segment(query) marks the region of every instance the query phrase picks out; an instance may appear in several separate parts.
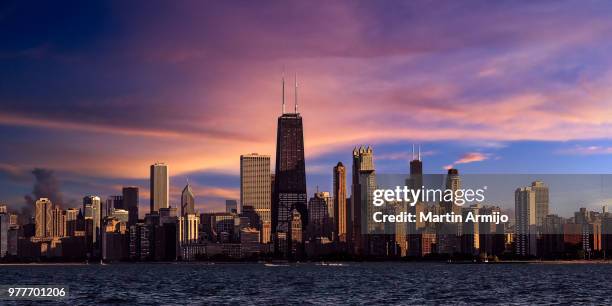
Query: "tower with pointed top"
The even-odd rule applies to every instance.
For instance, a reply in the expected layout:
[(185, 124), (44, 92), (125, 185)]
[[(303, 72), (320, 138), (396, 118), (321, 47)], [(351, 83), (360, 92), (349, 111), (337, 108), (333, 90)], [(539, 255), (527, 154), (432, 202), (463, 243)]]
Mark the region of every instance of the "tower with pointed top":
[(195, 197), (190, 184), (187, 181), (187, 183), (183, 190), (182, 189), (181, 198), (181, 216), (183, 216), (187, 214), (194, 214), (195, 212)]
[[(272, 233), (274, 240), (274, 249), (277, 256), (291, 259), (298, 253), (303, 254), (303, 246), (293, 242), (293, 237), (292, 221), (295, 213), (300, 215), (301, 220), (302, 234), (308, 223), (306, 183), (303, 129), (302, 118), (298, 112), (296, 90), (294, 113), (284, 113), (278, 118), (274, 188), (272, 203)], [(284, 77), (283, 79), (283, 106), (284, 104)], [(295, 83), (297, 91), (297, 77)]]

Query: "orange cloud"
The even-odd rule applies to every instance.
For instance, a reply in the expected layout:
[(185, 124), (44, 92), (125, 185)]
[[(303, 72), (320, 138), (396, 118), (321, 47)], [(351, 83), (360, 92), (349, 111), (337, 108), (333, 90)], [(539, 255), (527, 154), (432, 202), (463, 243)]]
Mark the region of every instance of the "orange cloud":
[(450, 169), (459, 164), (464, 164), (483, 161), (489, 159), (490, 155), (488, 154), (483, 153), (479, 152), (470, 152), (463, 155), (457, 160), (451, 164), (444, 167), (446, 170)]

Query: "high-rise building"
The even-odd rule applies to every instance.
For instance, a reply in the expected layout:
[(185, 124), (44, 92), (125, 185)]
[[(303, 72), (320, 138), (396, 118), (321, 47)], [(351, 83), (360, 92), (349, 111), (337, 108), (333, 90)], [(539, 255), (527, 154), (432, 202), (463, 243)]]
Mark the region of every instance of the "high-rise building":
[(198, 234), (198, 228), (200, 224), (200, 218), (199, 214), (185, 214), (180, 218), (180, 222), (179, 226), (180, 236), (179, 241), (180, 239), (181, 244), (186, 244), (193, 243), (197, 242), (199, 237)]
[(278, 119), (276, 151), (275, 181), (272, 208), (272, 228), (273, 236), (277, 238), (274, 242), (274, 249), (276, 254), (291, 258), (294, 250), (303, 250), (302, 246), (294, 248), (292, 244), (298, 229), (293, 230), (292, 226), (298, 223), (293, 220), (294, 212), (298, 213), (301, 220), (298, 224), (302, 227), (299, 232), (303, 234), (308, 222), (306, 183), (303, 128), (302, 118), (298, 111), (297, 94), (297, 81), (295, 88), (296, 92), (295, 109), (293, 113), (285, 113), (284, 92), (284, 77), (283, 80), (283, 113)]
[(79, 211), (77, 208), (68, 208), (65, 212), (66, 232), (66, 236), (74, 237), (77, 230), (77, 226)]
[(478, 216), (480, 211), (480, 207), (477, 203), (468, 207), (464, 207), (462, 210), (463, 218), (464, 222), (462, 223), (461, 252), (464, 254), (478, 255), (480, 250), (480, 231), (479, 222), (467, 221), (467, 216), (471, 213), (474, 217)]
[(112, 215), (114, 209), (125, 209), (124, 207), (123, 200), (123, 196), (119, 195), (113, 195), (115, 196), (110, 196), (108, 197), (102, 210), (101, 211), (101, 216), (102, 218), (107, 217)]
[[(406, 254), (412, 256), (422, 256), (423, 252), (422, 238), (423, 235), (418, 231), (424, 227), (424, 222), (417, 217), (416, 222), (409, 222), (405, 224), (406, 229), (404, 230), (406, 234)], [(412, 153), (412, 159), (409, 164), (410, 170), (410, 175), (406, 181), (406, 186), (412, 189), (420, 189), (423, 185), (423, 164), (421, 158), (420, 147), (417, 155), (413, 144)], [(400, 209), (405, 209), (410, 213), (418, 216), (424, 209), (424, 203), (418, 202), (412, 206), (403, 202)], [(399, 244), (404, 243), (400, 239)]]
[[(229, 199), (225, 201), (225, 212), (230, 213), (237, 213), (238, 211), (238, 205), (236, 200), (231, 200)], [(268, 216), (269, 214), (269, 208), (268, 210)], [(241, 211), (242, 214), (245, 211)], [(271, 200), (271, 196), (270, 194), (270, 198)], [(244, 206), (243, 207), (244, 209)]]
[(138, 187), (131, 186), (129, 187), (123, 187), (122, 189), (123, 205), (124, 209), (128, 211), (129, 218), (128, 221), (128, 228), (133, 225), (137, 223), (139, 218), (138, 214), (139, 196), (139, 191)]
[(9, 250), (9, 220), (10, 216), (9, 215), (4, 208), (4, 212), (0, 212), (0, 258), (5, 257), (7, 254)]
[[(440, 233), (438, 236), (438, 252), (442, 254), (451, 254), (461, 252), (461, 239), (463, 227), (460, 222), (452, 223), (454, 222), (447, 222), (440, 224)], [(456, 191), (461, 188), (461, 179), (459, 175), (459, 170), (452, 168), (448, 170), (445, 182), (445, 186), (446, 190), (451, 190), (454, 195)], [(448, 213), (458, 215), (462, 215), (462, 206), (454, 201), (442, 201), (441, 205), (442, 213)], [(457, 200), (454, 197), (453, 200)]]
[(169, 208), (169, 181), (168, 166), (164, 163), (156, 163), (150, 166), (150, 213), (158, 212), (160, 208)]
[(373, 205), (372, 193), (376, 187), (376, 176), (373, 161), (373, 151), (371, 147), (362, 147), (353, 149), (352, 182), (352, 191), (351, 202), (352, 206), (353, 240), (353, 251), (358, 255), (366, 255), (370, 254), (369, 238), (374, 229), (373, 219), (371, 218)]
[(333, 197), (334, 220), (335, 234), (334, 240), (345, 243), (348, 241), (349, 224), (349, 217), (346, 197), (347, 199), (346, 182), (346, 169), (342, 163), (340, 161), (333, 169)]
[(517, 255), (526, 256), (537, 256), (536, 233), (536, 209), (535, 192), (529, 187), (524, 187), (515, 189), (515, 246)]
[(181, 195), (181, 216), (183, 216), (189, 214), (195, 214), (195, 196), (189, 183), (187, 183), (187, 184), (184, 188)]
[[(271, 221), (271, 188), (270, 165), (270, 155), (260, 155), (256, 153), (240, 155), (240, 212), (242, 212), (244, 206), (252, 206), (254, 210), (259, 216), (262, 222)], [(261, 225), (252, 225), (259, 229)]]
[(53, 204), (51, 202), (48, 198), (41, 198), (35, 202), (35, 237), (40, 238), (51, 237), (52, 225), (52, 214), (51, 212)]
[(66, 232), (65, 233), (66, 227), (66, 217), (64, 212), (60, 207), (56, 206), (52, 208), (52, 227), (51, 236), (54, 237), (64, 237)]
[[(91, 242), (95, 244), (97, 242), (100, 235), (101, 223), (101, 202), (100, 197), (91, 195), (83, 198), (83, 209), (84, 215), (86, 222), (91, 222), (91, 229), (90, 236)], [(90, 219), (92, 221), (86, 221)]]
[(309, 220), (308, 231), (310, 238), (326, 237), (330, 238), (333, 230), (330, 222), (329, 207), (332, 206), (332, 199), (329, 192), (316, 192), (312, 198), (311, 197), (308, 203), (308, 210)]
[(549, 213), (549, 188), (541, 181), (534, 181), (531, 185), (531, 189), (535, 194), (536, 216), (536, 226), (542, 226), (544, 220)]

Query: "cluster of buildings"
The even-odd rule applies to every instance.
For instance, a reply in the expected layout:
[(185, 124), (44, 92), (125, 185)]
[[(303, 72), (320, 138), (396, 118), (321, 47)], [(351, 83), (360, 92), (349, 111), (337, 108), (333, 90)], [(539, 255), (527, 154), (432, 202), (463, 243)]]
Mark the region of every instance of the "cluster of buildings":
[[(225, 258), (245, 259), (278, 258), (296, 260), (340, 255), (344, 258), (388, 258), (446, 256), (461, 254), (468, 256), (509, 256), (558, 258), (578, 254), (596, 255), (612, 249), (612, 216), (605, 211), (593, 212), (582, 209), (569, 220), (549, 213), (549, 188), (541, 181), (532, 182), (531, 186), (516, 189), (515, 195), (515, 221), (510, 223), (430, 223), (423, 222), (379, 224), (372, 220), (372, 194), (377, 185), (373, 148), (361, 146), (353, 150), (350, 182), (347, 178), (347, 168), (339, 161), (332, 169), (333, 186), (331, 192), (318, 190), (309, 198), (307, 194), (302, 117), (298, 111), (297, 95), (293, 113), (285, 112), (284, 79), (282, 113), (278, 120), (275, 166), (272, 172), (270, 156), (253, 153), (240, 156), (240, 200), (226, 200), (226, 210), (221, 212), (201, 213), (195, 209), (195, 195), (188, 181), (182, 192), (179, 206), (170, 206), (168, 165), (159, 162), (150, 166), (150, 207), (143, 219), (139, 218), (139, 191), (137, 187), (123, 187), (121, 195), (110, 196), (105, 201), (94, 195), (83, 197), (82, 207), (65, 209), (46, 198), (35, 200), (34, 217), (24, 224), (19, 224), (17, 215), (0, 206), (0, 257), (22, 260), (57, 259), (66, 260), (143, 261), (163, 261)], [(412, 206), (394, 202), (384, 207), (388, 213), (400, 212), (446, 214), (492, 214), (502, 212), (498, 206), (476, 205), (463, 207), (450, 202), (418, 203)], [(420, 154), (414, 154), (414, 150), (406, 185), (416, 189), (423, 185), (423, 165)], [(446, 188), (454, 190), (462, 188), (458, 169), (449, 169), (445, 179)]]

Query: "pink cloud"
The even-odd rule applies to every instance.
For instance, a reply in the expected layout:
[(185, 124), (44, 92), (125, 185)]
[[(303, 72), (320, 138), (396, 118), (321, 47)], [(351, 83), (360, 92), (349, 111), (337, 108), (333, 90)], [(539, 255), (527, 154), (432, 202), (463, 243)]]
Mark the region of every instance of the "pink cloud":
[(478, 162), (486, 160), (490, 158), (490, 154), (483, 153), (479, 152), (470, 152), (463, 155), (457, 160), (455, 161), (451, 164), (444, 167), (447, 170), (455, 167), (456, 165), (463, 164)]

